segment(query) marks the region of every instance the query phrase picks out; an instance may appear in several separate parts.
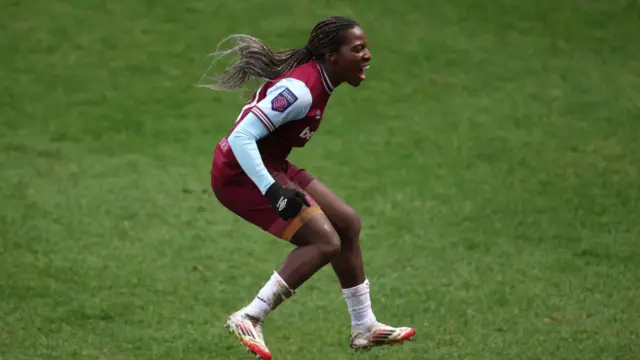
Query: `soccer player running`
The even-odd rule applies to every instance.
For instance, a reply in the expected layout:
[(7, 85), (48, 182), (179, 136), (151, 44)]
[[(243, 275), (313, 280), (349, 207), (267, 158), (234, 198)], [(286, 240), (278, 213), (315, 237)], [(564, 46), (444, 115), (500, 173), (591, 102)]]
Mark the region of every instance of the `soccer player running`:
[(295, 166), (286, 159), (293, 147), (304, 147), (318, 129), (327, 103), (336, 86), (345, 82), (357, 88), (363, 80), (371, 57), (364, 31), (354, 20), (337, 16), (327, 18), (316, 24), (306, 45), (290, 50), (275, 52), (259, 40), (248, 35), (233, 35), (228, 38), (237, 41), (232, 49), (215, 53), (220, 56), (236, 53), (240, 59), (216, 77), (214, 84), (204, 85), (214, 90), (229, 90), (242, 87), (251, 77), (265, 80), (242, 109), (231, 130), (216, 146), (211, 171), (211, 186), (218, 200), (230, 211), (267, 232), (296, 246), (251, 302), (228, 317), (226, 327), (257, 357), (268, 360), (272, 358), (263, 338), (262, 325), (267, 315), (294, 294), (295, 290), (321, 268), (330, 263), (338, 278), (352, 319), (350, 347), (357, 350), (367, 350), (374, 346), (399, 343), (412, 338), (416, 331), (408, 327), (393, 327), (379, 322), (372, 311), (369, 290), (369, 282), (365, 275), (359, 242), (360, 222), (357, 213), (323, 184), (306, 171)]

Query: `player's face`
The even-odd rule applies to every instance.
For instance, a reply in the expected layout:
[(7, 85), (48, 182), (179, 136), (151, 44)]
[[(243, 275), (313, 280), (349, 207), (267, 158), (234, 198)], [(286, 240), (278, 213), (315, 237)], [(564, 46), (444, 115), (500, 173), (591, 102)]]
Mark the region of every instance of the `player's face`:
[(339, 52), (333, 59), (334, 67), (337, 73), (341, 78), (344, 81), (355, 87), (359, 86), (362, 81), (366, 79), (365, 70), (369, 65), (371, 58), (371, 54), (368, 48), (367, 41), (364, 31), (359, 27), (354, 27), (345, 34), (345, 42), (341, 47)]

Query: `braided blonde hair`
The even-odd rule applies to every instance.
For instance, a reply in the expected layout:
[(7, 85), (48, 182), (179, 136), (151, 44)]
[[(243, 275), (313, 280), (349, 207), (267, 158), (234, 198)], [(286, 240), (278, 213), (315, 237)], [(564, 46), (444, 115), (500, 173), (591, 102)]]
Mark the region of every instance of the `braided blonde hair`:
[[(221, 41), (212, 56), (214, 60), (207, 71), (222, 57), (232, 54), (237, 54), (240, 58), (221, 73), (210, 79), (214, 83), (201, 85), (212, 90), (227, 91), (242, 87), (252, 78), (260, 78), (266, 80), (273, 80), (285, 73), (315, 58), (322, 60), (325, 54), (338, 51), (344, 40), (345, 32), (358, 25), (354, 20), (338, 16), (333, 16), (321, 20), (312, 30), (307, 44), (297, 48), (276, 52), (258, 38), (244, 34), (237, 34), (231, 35)], [(221, 45), (230, 40), (235, 40), (235, 45), (228, 50), (220, 50)]]

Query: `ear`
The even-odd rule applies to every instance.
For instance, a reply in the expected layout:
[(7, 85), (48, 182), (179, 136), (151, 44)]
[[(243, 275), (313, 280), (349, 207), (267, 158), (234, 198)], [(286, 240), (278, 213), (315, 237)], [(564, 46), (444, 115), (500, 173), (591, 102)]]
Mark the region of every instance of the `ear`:
[(329, 52), (325, 54), (325, 60), (331, 63), (334, 63), (338, 60), (337, 59), (338, 54), (333, 52)]

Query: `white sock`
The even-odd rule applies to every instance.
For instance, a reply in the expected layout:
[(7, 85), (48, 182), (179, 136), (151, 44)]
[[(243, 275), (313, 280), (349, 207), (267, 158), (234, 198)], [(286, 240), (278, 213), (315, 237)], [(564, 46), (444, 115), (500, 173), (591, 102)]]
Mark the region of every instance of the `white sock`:
[(352, 327), (356, 328), (363, 331), (369, 331), (367, 330), (377, 322), (376, 318), (371, 308), (370, 291), (370, 286), (367, 278), (363, 283), (354, 287), (342, 290), (343, 295), (347, 303), (348, 309), (352, 319)]
[(272, 276), (259, 292), (252, 302), (244, 309), (246, 313), (262, 321), (264, 320), (269, 313), (277, 308), (283, 301), (292, 296), (294, 292), (279, 275), (275, 270)]

